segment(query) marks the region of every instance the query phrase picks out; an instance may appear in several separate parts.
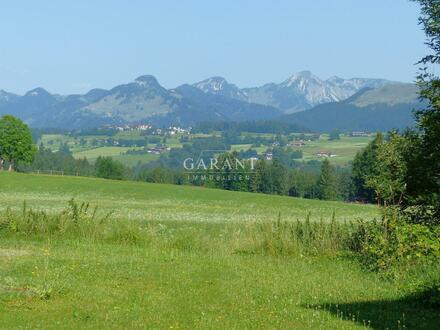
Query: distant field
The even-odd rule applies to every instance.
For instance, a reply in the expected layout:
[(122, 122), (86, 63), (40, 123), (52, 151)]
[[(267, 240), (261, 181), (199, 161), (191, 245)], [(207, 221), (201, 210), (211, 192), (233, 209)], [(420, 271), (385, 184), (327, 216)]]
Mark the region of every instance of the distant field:
[[(121, 162), (125, 165), (131, 167), (135, 166), (139, 163), (146, 164), (159, 158), (160, 155), (152, 154), (130, 155), (124, 154), (129, 150), (139, 150), (143, 147), (131, 147), (109, 146), (94, 147), (91, 143), (94, 141), (102, 142), (111, 137), (107, 136), (82, 136), (78, 138), (71, 137), (59, 134), (44, 134), (41, 138), (39, 142), (43, 143), (45, 147), (49, 148), (55, 151), (59, 149), (61, 143), (67, 143), (75, 158), (86, 158), (92, 163), (100, 156), (107, 157), (111, 157)], [(119, 132), (111, 138), (115, 139), (134, 140), (143, 138), (140, 131), (129, 131), (127, 132)], [(182, 146), (178, 138), (172, 137), (167, 139), (167, 146), (171, 148), (181, 148)], [(79, 142), (81, 140), (86, 141), (87, 145), (80, 146)], [(151, 148), (157, 145), (154, 143), (149, 143), (147, 146)]]
[[(86, 136), (76, 139), (72, 137), (56, 134), (42, 136), (41, 141), (45, 146), (57, 151), (61, 143), (67, 143), (72, 151), (75, 158), (80, 158), (85, 157), (92, 162), (99, 156), (108, 156), (113, 157), (128, 166), (134, 166), (140, 162), (144, 164), (157, 159), (159, 155), (121, 155), (130, 149), (141, 149), (134, 147), (120, 147), (116, 146), (92, 147), (91, 143), (94, 141), (103, 141), (111, 137), (103, 136)], [(316, 155), (319, 152), (328, 152), (337, 155), (329, 160), (334, 164), (343, 166), (353, 160), (357, 152), (366, 146), (374, 137), (349, 137), (341, 134), (341, 140), (333, 141), (328, 141), (328, 134), (322, 134), (320, 139), (316, 141), (305, 141), (305, 146), (291, 148), (304, 151), (302, 161), (317, 160), (324, 160)], [(236, 144), (231, 146), (231, 151), (244, 151), (252, 148), (256, 150), (258, 154), (263, 155), (271, 145), (262, 145), (258, 147), (252, 147), (252, 144)], [(118, 132), (113, 138), (116, 139), (135, 140), (143, 137), (140, 131)], [(176, 136), (166, 137), (166, 146), (170, 148), (181, 148), (182, 144)], [(243, 133), (244, 135), (258, 137), (273, 138), (277, 135), (272, 134), (254, 133)], [(214, 136), (209, 134), (192, 134), (192, 138)], [(80, 139), (86, 141), (87, 145), (82, 147), (79, 143)], [(154, 147), (156, 144), (149, 144), (148, 147)], [(289, 135), (299, 135), (294, 132)]]
[(141, 154), (125, 154), (129, 150), (141, 150), (143, 147), (101, 147), (75, 152), (72, 154), (77, 159), (86, 157), (90, 162), (94, 162), (99, 156), (106, 157), (111, 157), (114, 159), (119, 161), (125, 165), (131, 167), (135, 166), (139, 163), (145, 164), (158, 159), (161, 156), (157, 154), (151, 154), (147, 153)]
[(188, 186), (181, 186), (132, 182), (122, 182), (92, 178), (86, 178), (0, 173), (0, 210), (10, 206), (16, 209), (20, 208), (24, 200), (31, 206), (49, 210), (60, 210), (70, 198), (74, 198), (80, 201), (88, 201), (97, 205), (104, 211), (114, 210), (117, 217), (129, 219), (154, 220), (221, 221), (248, 221), (276, 219), (280, 212), (282, 219), (291, 221), (302, 220), (310, 213), (311, 219), (317, 221), (321, 219), (328, 221), (334, 212), (337, 219), (341, 221), (358, 218), (371, 219), (378, 216), (377, 207), (370, 205), (361, 205), (327, 201), (309, 200), (289, 197), (237, 192)]
[[(301, 150), (303, 153), (303, 157), (301, 160), (305, 161), (316, 160), (323, 160), (324, 158), (317, 156), (317, 153), (322, 152), (326, 152), (336, 155), (330, 158), (331, 163), (338, 165), (344, 165), (353, 160), (358, 151), (366, 147), (369, 142), (374, 138), (372, 137), (350, 137), (341, 135), (340, 140), (332, 141), (328, 141), (328, 134), (323, 134), (319, 140), (313, 141), (305, 141), (305, 146), (299, 147), (293, 146), (293, 150)], [(263, 154), (268, 148), (268, 146), (261, 146), (252, 148), (251, 144), (239, 144), (235, 145), (231, 145), (231, 150), (236, 151), (247, 150), (251, 148), (256, 150), (258, 154)], [(259, 136), (271, 137), (269, 134), (260, 134)]]
[(329, 160), (334, 164), (344, 165), (348, 162), (353, 160), (357, 152), (362, 149), (366, 147), (369, 142), (374, 138), (372, 137), (353, 137), (341, 136), (340, 140), (332, 141), (328, 141), (328, 136), (324, 135), (319, 141), (309, 141), (305, 142), (305, 146), (298, 149), (303, 150), (303, 160), (323, 159), (315, 155), (319, 152), (328, 152), (337, 155)]
[(236, 145), (231, 145), (231, 151), (239, 151), (237, 152), (244, 150), (244, 151), (250, 149), (251, 149), (252, 145), (253, 144), (234, 144)]
[(138, 150), (143, 148), (135, 147), (98, 147), (100, 148), (96, 148), (78, 152), (76, 152), (72, 155), (76, 158), (86, 158), (90, 161), (93, 162), (100, 156), (110, 157), (121, 156), (129, 150)]

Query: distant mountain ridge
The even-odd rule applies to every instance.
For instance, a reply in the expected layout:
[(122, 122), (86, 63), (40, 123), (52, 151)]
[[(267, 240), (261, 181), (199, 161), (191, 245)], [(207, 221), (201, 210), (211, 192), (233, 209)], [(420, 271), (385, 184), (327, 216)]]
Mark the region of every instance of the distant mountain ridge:
[(283, 115), (281, 111), (273, 107), (255, 104), (222, 95), (206, 94), (189, 85), (184, 85), (177, 88), (168, 90), (160, 85), (156, 78), (150, 75), (145, 75), (139, 77), (130, 83), (119, 85), (109, 90), (101, 89), (93, 89), (83, 95), (71, 95), (63, 96), (51, 94), (42, 88), (36, 88), (22, 96), (0, 91), (0, 115), (11, 114), (18, 116), (32, 127), (69, 128), (97, 127), (105, 125), (117, 125), (146, 122), (164, 125), (178, 124), (183, 125), (193, 125), (198, 122), (205, 121), (233, 121), (263, 119), (272, 119)]
[(427, 105), (419, 99), (418, 88), (415, 84), (395, 83), (378, 88), (364, 88), (349, 98), (343, 101), (322, 104), (308, 110), (284, 116), (281, 120), (305, 126), (314, 131), (330, 131), (334, 129), (342, 131), (387, 131), (393, 129), (403, 129), (414, 125), (414, 120), (413, 111), (422, 109)]
[[(40, 87), (32, 90), (21, 96), (0, 90), (0, 114), (14, 114), (33, 127), (72, 128), (98, 127), (105, 125), (117, 125), (147, 122), (160, 125), (193, 125), (199, 122), (216, 121), (241, 121), (285, 119), (304, 119), (302, 113), (297, 117), (282, 117), (283, 115), (300, 111), (306, 113), (321, 105), (342, 103), (366, 88), (374, 90), (396, 85), (397, 90), (402, 89), (405, 84), (400, 85), (387, 80), (358, 78), (346, 79), (333, 77), (323, 81), (307, 70), (291, 76), (280, 84), (270, 83), (260, 87), (240, 88), (221, 77), (213, 77), (191, 85), (185, 84), (173, 89), (163, 88), (154, 76), (148, 75), (141, 76), (129, 83), (116, 86), (111, 89), (93, 89), (85, 94), (61, 95), (52, 94)], [(377, 98), (390, 103), (396, 98), (407, 101), (407, 90), (400, 93), (365, 94), (357, 100), (356, 108), (362, 107), (362, 103), (366, 103)], [(314, 127), (313, 122), (310, 128)]]
[(306, 110), (320, 104), (345, 100), (360, 90), (367, 87), (376, 88), (384, 86), (394, 82), (382, 79), (357, 78), (345, 79), (334, 76), (326, 80), (322, 80), (309, 71), (303, 71), (293, 75), (279, 84), (271, 83), (258, 87), (246, 88), (240, 89), (236, 85), (228, 83), (223, 77), (213, 77), (192, 85), (206, 93), (225, 96), (253, 103), (266, 105), (278, 108), (286, 113), (291, 113)]

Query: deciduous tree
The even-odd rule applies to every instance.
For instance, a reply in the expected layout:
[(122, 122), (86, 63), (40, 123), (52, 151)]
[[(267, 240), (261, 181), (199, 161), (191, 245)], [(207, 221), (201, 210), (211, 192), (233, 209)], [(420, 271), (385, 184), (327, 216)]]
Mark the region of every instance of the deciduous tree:
[(15, 165), (20, 162), (26, 163), (30, 163), (33, 161), (36, 150), (35, 146), (33, 145), (31, 133), (27, 125), (22, 122), (21, 120), (10, 115), (5, 115), (0, 120), (0, 167), (1, 169), (4, 161), (5, 160), (9, 162), (9, 171), (13, 170)]

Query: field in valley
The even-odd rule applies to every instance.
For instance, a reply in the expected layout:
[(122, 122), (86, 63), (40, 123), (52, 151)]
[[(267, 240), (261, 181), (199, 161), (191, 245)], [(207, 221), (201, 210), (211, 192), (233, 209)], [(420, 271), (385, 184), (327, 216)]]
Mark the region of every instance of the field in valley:
[(318, 152), (326, 152), (336, 156), (329, 159), (333, 164), (344, 165), (353, 160), (358, 151), (366, 147), (373, 138), (371, 137), (355, 137), (341, 136), (340, 140), (333, 141), (329, 141), (327, 135), (323, 135), (320, 140), (307, 142), (305, 146), (300, 149), (303, 151), (303, 161), (314, 160), (318, 160), (323, 158), (317, 157)]
[[(344, 222), (359, 218), (370, 220), (379, 216), (375, 206), (298, 199), (287, 197), (234, 192), (193, 187), (124, 182), (87, 178), (30, 175), (2, 172), (0, 178), (0, 224), (8, 224), (0, 227), (0, 328), (61, 328), (219, 328), (374, 329), (433, 329), (440, 321), (438, 313), (409, 301), (400, 285), (363, 269), (350, 255), (338, 252), (334, 242), (324, 235), (307, 248), (304, 241), (280, 249), (269, 244), (282, 228), (293, 228), (307, 231), (313, 228), (331, 228), (333, 238), (346, 235)], [(99, 218), (111, 211), (110, 222), (98, 222), (99, 232), (86, 221), (74, 234), (67, 230), (45, 234), (45, 224), (39, 220), (49, 221), (50, 217), (28, 213), (30, 208), (45, 211), (51, 214), (60, 213), (72, 197), (79, 202), (87, 201), (98, 208)], [(22, 223), (7, 220), (9, 214), (27, 217), (27, 231), (19, 229)], [(310, 217), (310, 223), (305, 228), (296, 221), (303, 221)], [(90, 235), (85, 232), (89, 227), (94, 229)], [(73, 207), (68, 214), (79, 212)], [(268, 228), (261, 224), (274, 222)]]
[[(114, 137), (106, 136), (93, 136), (75, 137), (59, 134), (45, 134), (40, 138), (40, 142), (53, 150), (58, 150), (61, 143), (66, 143), (71, 150), (75, 158), (86, 158), (93, 163), (98, 156), (109, 156), (121, 162), (127, 166), (132, 167), (139, 163), (146, 164), (159, 158), (160, 154), (150, 154), (146, 153), (138, 154), (126, 154), (130, 150), (141, 150), (143, 147), (104, 146), (100, 145), (110, 138), (117, 139), (133, 140), (145, 138), (138, 131), (118, 132)], [(297, 161), (323, 160), (324, 158), (316, 155), (323, 152), (333, 155), (330, 159), (331, 163), (335, 165), (345, 166), (353, 159), (357, 152), (366, 146), (373, 138), (372, 136), (352, 137), (345, 135), (341, 135), (340, 140), (329, 141), (329, 134), (322, 134), (318, 140), (310, 141), (305, 141), (303, 146), (295, 146), (293, 141), (291, 147), (295, 150), (301, 150), (303, 153), (303, 157)], [(251, 149), (255, 150), (260, 156), (264, 155), (267, 150), (273, 148), (272, 144), (268, 143), (257, 146), (250, 144), (231, 144), (231, 151), (245, 151)], [(167, 137), (165, 145), (169, 148), (181, 148), (183, 143), (179, 141), (179, 137)], [(242, 135), (272, 139), (276, 138), (275, 134), (252, 133), (242, 132)], [(220, 133), (210, 134), (191, 134), (191, 139), (205, 137), (220, 136)], [(147, 145), (151, 148), (156, 147), (153, 142)], [(79, 145), (80, 140), (85, 141), (83, 146)], [(291, 136), (298, 135), (298, 133), (292, 133)], [(91, 143), (98, 144), (95, 146)]]

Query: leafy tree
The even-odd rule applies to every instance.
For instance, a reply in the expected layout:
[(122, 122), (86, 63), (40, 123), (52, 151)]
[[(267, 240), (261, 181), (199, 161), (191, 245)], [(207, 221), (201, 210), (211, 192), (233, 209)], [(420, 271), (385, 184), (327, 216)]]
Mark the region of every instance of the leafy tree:
[(9, 115), (5, 115), (0, 120), (0, 170), (3, 166), (3, 161), (5, 160), (9, 162), (9, 171), (13, 170), (14, 166), (19, 162), (30, 163), (33, 161), (36, 150), (35, 146), (33, 145), (31, 133), (27, 125), (22, 122), (21, 120)]
[(332, 130), (330, 133), (329, 137), (329, 141), (333, 141), (340, 140), (340, 135), (338, 130)]
[(395, 132), (391, 132), (387, 142), (381, 144), (377, 150), (377, 158), (374, 167), (373, 174), (367, 178), (366, 185), (374, 190), (379, 203), (385, 205), (400, 205), (406, 191), (406, 186), (407, 164), (404, 158), (403, 151), (407, 145), (405, 137), (400, 135)]
[(109, 179), (121, 180), (124, 178), (125, 170), (124, 166), (119, 162), (114, 160), (110, 157), (98, 157), (95, 163), (96, 175), (98, 177)]
[[(416, 113), (418, 126), (417, 130), (409, 130), (402, 136), (392, 132), (387, 140), (378, 147), (375, 171), (367, 181), (367, 185), (373, 188), (385, 206), (380, 227), (373, 223), (362, 229), (359, 241), (363, 241), (361, 249), (365, 262), (377, 269), (389, 269), (392, 264), (397, 262), (408, 264), (408, 260), (420, 259), (415, 263), (418, 267), (423, 263), (420, 258), (425, 256), (438, 264), (440, 215), (440, 77), (428, 72), (428, 66), (440, 64), (440, 0), (416, 0), (421, 6), (422, 15), (419, 20), (427, 37), (426, 45), (433, 51), (418, 63), (424, 65), (418, 79), (421, 98), (428, 102), (427, 108)], [(429, 297), (430, 301), (440, 301), (439, 281), (435, 278), (434, 282), (424, 284), (428, 290), (417, 295), (421, 297)]]
[(422, 15), (418, 21), (423, 28), (427, 37), (426, 45), (433, 51), (418, 62), (423, 66), (420, 74), (418, 77), (418, 84), (421, 90), (420, 97), (428, 102), (427, 108), (416, 113), (416, 116), (419, 128), (419, 134), (409, 133), (409, 137), (413, 143), (412, 154), (406, 154), (408, 163), (407, 190), (407, 197), (404, 202), (404, 206), (411, 205), (422, 205), (434, 208), (434, 216), (440, 219), (440, 102), (440, 77), (428, 72), (431, 67), (440, 64), (440, 2), (435, 0), (415, 0), (421, 4), (421, 11)]
[(377, 133), (376, 138), (368, 144), (366, 148), (357, 153), (353, 162), (352, 176), (354, 193), (357, 198), (365, 199), (370, 202), (374, 202), (376, 197), (374, 189), (366, 184), (369, 177), (371, 177), (377, 174), (376, 171), (377, 156), (379, 147), (383, 144), (384, 139), (382, 133)]
[(320, 199), (327, 200), (332, 200), (336, 199), (337, 195), (336, 177), (334, 172), (334, 168), (331, 165), (328, 159), (325, 159), (322, 164), (321, 169), (321, 174), (318, 180), (317, 186), (318, 190), (318, 195)]

